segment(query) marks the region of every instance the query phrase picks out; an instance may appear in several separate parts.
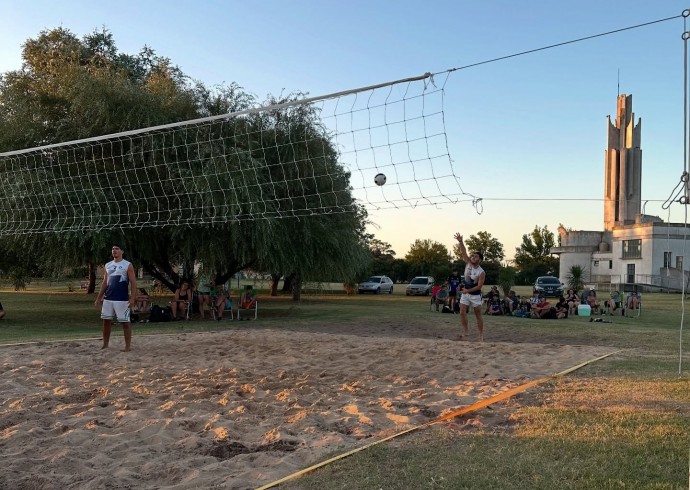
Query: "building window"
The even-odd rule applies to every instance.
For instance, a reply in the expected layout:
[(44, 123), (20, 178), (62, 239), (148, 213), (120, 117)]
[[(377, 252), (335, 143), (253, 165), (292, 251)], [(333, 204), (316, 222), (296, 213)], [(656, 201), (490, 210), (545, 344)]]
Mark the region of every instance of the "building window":
[(670, 252), (664, 252), (663, 268), (670, 268), (671, 266), (672, 252), (668, 251)]
[(599, 261), (597, 260), (595, 260), (593, 264), (594, 267), (599, 267)]
[(628, 264), (627, 267), (627, 283), (635, 283), (635, 264)]
[(611, 260), (608, 261), (608, 267), (610, 271), (613, 267), (613, 261)]
[(676, 256), (676, 269), (683, 271), (683, 256)]
[(641, 258), (641, 239), (635, 239), (633, 240), (624, 240), (622, 243), (623, 247), (622, 258), (626, 259), (635, 258)]

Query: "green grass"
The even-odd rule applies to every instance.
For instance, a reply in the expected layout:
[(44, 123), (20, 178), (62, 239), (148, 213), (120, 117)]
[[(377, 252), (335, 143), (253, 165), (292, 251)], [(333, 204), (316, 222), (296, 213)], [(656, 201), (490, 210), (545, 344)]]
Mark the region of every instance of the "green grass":
[[(690, 356), (685, 355), (683, 374), (678, 376), (679, 332), (681, 317), (681, 296), (649, 293), (644, 296), (644, 310), (639, 318), (606, 317), (614, 323), (593, 323), (576, 316), (565, 320), (536, 320), (506, 317), (485, 317), (486, 341), (603, 345), (622, 352), (487, 409), (493, 416), (491, 424), (471, 424), (474, 415), (409, 434), (345, 458), (280, 487), (288, 489), (411, 489), (679, 489), (688, 488), (688, 455), (690, 448)], [(252, 328), (278, 328), (316, 332), (337, 326), (339, 331), (368, 336), (394, 335), (421, 338), (449, 338), (458, 332), (458, 317), (428, 311), (428, 298), (405, 297), (401, 287), (393, 296), (306, 295), (299, 304), (286, 297), (272, 298), (260, 297), (259, 321), (252, 323)], [(3, 292), (0, 298), (8, 314), (0, 323), (0, 345), (16, 342), (100, 337), (99, 310), (93, 304), (93, 297), (80, 293)], [(135, 335), (230, 328), (232, 322), (191, 321), (162, 324), (135, 324)], [(690, 353), (687, 325), (682, 348)]]

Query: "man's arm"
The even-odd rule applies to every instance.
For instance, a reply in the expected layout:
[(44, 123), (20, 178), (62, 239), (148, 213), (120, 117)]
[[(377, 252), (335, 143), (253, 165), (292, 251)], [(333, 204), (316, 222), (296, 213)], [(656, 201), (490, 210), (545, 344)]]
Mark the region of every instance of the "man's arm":
[(137, 297), (136, 276), (132, 264), (130, 263), (127, 271), (129, 283), (130, 283), (130, 288), (131, 292), (129, 301), (130, 307), (134, 307), (136, 305)]
[(107, 271), (104, 271), (104, 276), (100, 287), (99, 292), (94, 302), (95, 305), (97, 306), (102, 303), (104, 294), (107, 287), (108, 281), (108, 275)]
[(459, 232), (454, 235), (454, 236), (456, 240), (457, 240), (459, 244), (459, 248), (464, 261), (466, 264), (469, 263), (469, 258), (465, 245), (463, 241), (463, 237)]

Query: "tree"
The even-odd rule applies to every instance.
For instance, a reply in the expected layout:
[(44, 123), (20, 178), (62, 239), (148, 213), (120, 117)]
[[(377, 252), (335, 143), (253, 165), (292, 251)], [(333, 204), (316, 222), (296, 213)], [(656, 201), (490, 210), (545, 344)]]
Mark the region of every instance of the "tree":
[(450, 256), (447, 248), (443, 244), (427, 239), (417, 239), (411, 246), (410, 251), (406, 254), (405, 259), (409, 264), (411, 275), (428, 275), (438, 277), (445, 277), (448, 273), (450, 266)]
[(371, 256), (371, 262), (368, 270), (368, 274), (384, 274), (390, 276), (394, 281), (396, 280), (394, 266), (396, 252), (392, 249), (390, 244), (375, 238), (372, 234), (367, 234), (366, 237), (367, 243)]
[[(476, 235), (472, 235), (466, 239), (465, 243), (468, 251), (478, 251), (482, 253), (484, 258), (483, 260), (489, 262), (495, 262), (500, 263), (505, 257), (503, 245), (495, 238), (493, 238), (489, 232), (483, 231), (479, 231)], [(462, 259), (459, 248), (459, 244), (455, 244), (453, 250), (455, 255), (458, 259)]]
[(499, 271), (498, 280), (498, 284), (502, 291), (505, 297), (507, 296), (512, 288), (515, 284), (516, 278), (516, 270), (512, 267), (508, 266), (503, 268)]
[(569, 268), (566, 278), (568, 288), (573, 289), (575, 292), (580, 291), (584, 288), (584, 280), (585, 268), (580, 265), (574, 265)]
[(516, 248), (515, 263), (519, 270), (519, 276), (524, 284), (529, 284), (535, 281), (537, 276), (551, 274), (558, 274), (559, 260), (550, 255), (550, 251), (554, 246), (555, 242), (553, 233), (549, 231), (546, 225), (542, 228), (537, 225), (531, 233), (523, 235), (521, 246)]
[[(104, 263), (113, 240), (124, 242), (128, 257), (173, 291), (181, 280), (173, 265), (183, 265), (184, 279), (191, 280), (195, 264), (201, 263), (224, 279), (246, 266), (295, 277), (298, 289), (302, 279), (312, 279), (328, 271), (332, 275), (351, 275), (363, 269), (367, 252), (363, 236), (366, 212), (357, 206), (351, 194), (348, 172), (338, 163), (338, 151), (326, 135), (315, 108), (301, 104), (276, 111), (262, 112), (196, 131), (194, 145), (182, 145), (182, 150), (161, 143), (163, 136), (152, 136), (149, 145), (159, 145), (168, 165), (156, 167), (161, 176), (147, 192), (158, 197), (150, 214), (175, 213), (184, 225), (70, 233), (21, 236), (11, 239), (17, 251), (29, 244), (45, 249), (45, 261), (54, 267)], [(109, 31), (98, 31), (79, 39), (65, 28), (44, 31), (24, 44), (22, 69), (0, 76), (0, 151), (44, 145), (236, 111), (255, 105), (255, 100), (235, 84), (211, 90), (200, 83), (192, 83), (178, 68), (146, 46), (136, 55), (120, 54)], [(107, 199), (96, 199), (95, 191), (73, 188), (72, 179), (64, 178), (62, 186), (51, 194), (58, 208), (87, 200), (90, 214), (107, 216), (109, 203), (133, 198), (141, 189), (101, 185), (98, 192), (109, 192)], [(107, 162), (108, 171), (89, 177), (104, 184), (113, 173), (126, 172), (144, 175), (149, 167), (126, 160), (124, 154), (146, 154), (137, 140), (126, 139), (97, 148), (99, 161)], [(48, 171), (80, 176), (79, 166), (90, 158), (89, 149), (74, 148), (69, 162), (60, 161), (64, 152), (47, 151), (42, 161)], [(311, 198), (327, 209), (335, 203), (351, 213), (326, 213), (303, 218), (262, 219), (262, 216), (289, 216), (284, 203), (300, 202), (308, 206)], [(196, 158), (184, 160), (202, 170), (221, 167), (216, 179), (186, 177), (185, 170), (169, 164), (180, 158), (176, 153), (192, 151)], [(245, 218), (203, 226), (195, 225), (191, 211), (225, 208), (230, 216)], [(247, 186), (230, 197), (219, 190), (235, 172), (247, 179)], [(210, 157), (216, 147), (233, 148), (223, 159)], [(181, 129), (174, 133), (175, 142), (188, 142), (191, 135)], [(304, 95), (295, 94), (279, 99), (269, 98), (268, 104), (300, 99)], [(33, 183), (35, 177), (19, 173), (11, 178)], [(193, 191), (180, 193), (173, 187), (181, 181)], [(262, 145), (262, 138), (276, 144)]]

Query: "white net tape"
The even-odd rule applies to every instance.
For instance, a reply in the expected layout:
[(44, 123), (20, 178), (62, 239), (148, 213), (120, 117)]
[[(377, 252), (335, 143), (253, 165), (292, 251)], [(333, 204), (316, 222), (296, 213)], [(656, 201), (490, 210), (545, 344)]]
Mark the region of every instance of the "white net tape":
[[(0, 234), (16, 234), (208, 224), (249, 219), (268, 219), (353, 211), (358, 204), (370, 209), (400, 208), (456, 202), (464, 194), (455, 175), (447, 145), (443, 105), (444, 89), (435, 87), (426, 76), (399, 82), (226, 115), (78, 141), (0, 154)], [(378, 172), (386, 175), (387, 183), (380, 187), (373, 181)]]

